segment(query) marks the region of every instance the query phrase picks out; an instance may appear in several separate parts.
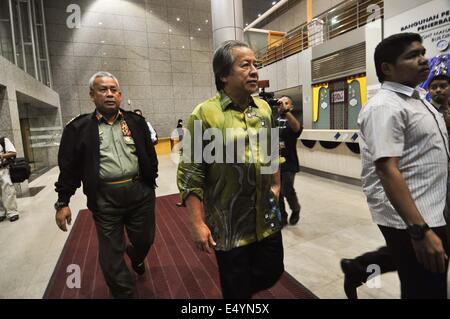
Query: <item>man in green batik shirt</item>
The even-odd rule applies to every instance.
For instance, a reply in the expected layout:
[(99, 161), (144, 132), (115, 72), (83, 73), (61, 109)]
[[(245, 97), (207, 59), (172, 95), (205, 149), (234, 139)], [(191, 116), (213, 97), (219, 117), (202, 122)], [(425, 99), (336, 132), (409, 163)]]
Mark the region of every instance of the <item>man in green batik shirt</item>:
[(182, 205), (187, 207), (189, 212), (192, 238), (198, 250), (208, 252), (215, 251), (219, 268), (223, 298), (250, 298), (254, 293), (272, 286), (279, 278), (284, 271), (280, 216), (277, 202), (279, 194), (280, 182), (278, 167), (278, 144), (278, 135), (276, 129), (272, 133), (273, 124), (270, 106), (265, 101), (250, 96), (258, 90), (258, 74), (254, 52), (245, 43), (237, 41), (226, 41), (214, 52), (213, 67), (218, 95), (198, 105), (190, 116), (184, 141), (182, 158), (178, 168), (177, 181), (181, 196)]

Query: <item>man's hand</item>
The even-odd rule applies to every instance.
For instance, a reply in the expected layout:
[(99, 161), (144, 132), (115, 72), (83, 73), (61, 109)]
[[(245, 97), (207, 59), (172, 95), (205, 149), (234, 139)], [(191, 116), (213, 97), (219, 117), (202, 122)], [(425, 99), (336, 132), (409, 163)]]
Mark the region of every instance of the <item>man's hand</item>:
[(278, 185), (273, 185), (271, 188), (272, 193), (274, 194), (277, 200), (279, 200), (280, 196), (280, 186)]
[(442, 242), (438, 236), (430, 229), (426, 232), (423, 240), (412, 240), (412, 244), (415, 251), (417, 260), (428, 270), (432, 272), (439, 273), (445, 273), (445, 263), (448, 258), (443, 247)]
[(205, 251), (209, 253), (213, 252), (214, 248), (216, 245), (215, 241), (213, 240), (212, 235), (209, 228), (208, 227), (205, 223), (202, 222), (200, 223), (192, 226), (191, 230), (191, 234), (193, 241), (195, 245), (199, 251)]
[(63, 207), (57, 210), (55, 217), (56, 223), (59, 228), (63, 231), (67, 231), (66, 222), (67, 220), (67, 224), (70, 225), (71, 225), (71, 211), (69, 207), (67, 206), (68, 207)]

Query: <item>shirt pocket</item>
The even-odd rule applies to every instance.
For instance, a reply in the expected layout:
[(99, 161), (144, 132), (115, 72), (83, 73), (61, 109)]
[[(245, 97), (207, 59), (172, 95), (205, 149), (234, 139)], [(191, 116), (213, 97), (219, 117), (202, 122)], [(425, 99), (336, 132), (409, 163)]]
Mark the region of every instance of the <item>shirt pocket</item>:
[(127, 144), (129, 146), (133, 145), (134, 146), (135, 144), (134, 139), (130, 136), (123, 136), (123, 137), (125, 144)]

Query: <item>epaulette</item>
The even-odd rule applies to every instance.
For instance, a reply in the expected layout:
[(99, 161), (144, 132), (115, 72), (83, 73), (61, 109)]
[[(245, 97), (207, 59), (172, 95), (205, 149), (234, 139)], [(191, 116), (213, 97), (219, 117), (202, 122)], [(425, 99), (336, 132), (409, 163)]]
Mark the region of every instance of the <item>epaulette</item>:
[(66, 126), (75, 121), (76, 120), (77, 120), (87, 115), (90, 115), (88, 114), (80, 114), (76, 116), (69, 120), (66, 124)]

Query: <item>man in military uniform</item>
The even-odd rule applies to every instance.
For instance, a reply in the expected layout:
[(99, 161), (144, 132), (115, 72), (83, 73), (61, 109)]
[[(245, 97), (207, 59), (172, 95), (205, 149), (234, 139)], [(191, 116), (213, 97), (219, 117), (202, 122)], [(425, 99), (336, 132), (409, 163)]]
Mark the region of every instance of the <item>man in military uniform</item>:
[[(106, 281), (114, 298), (131, 298), (135, 296), (135, 282), (125, 263), (123, 256), (126, 251), (135, 272), (141, 276), (145, 271), (144, 260), (154, 239), (155, 221), (154, 211), (155, 199), (155, 182), (158, 162), (147, 124), (144, 118), (134, 113), (120, 109), (121, 95), (119, 84), (116, 78), (108, 72), (98, 72), (92, 76), (89, 83), (90, 89), (90, 96), (96, 107), (94, 113), (81, 115), (67, 124), (64, 130), (59, 149), (58, 159), (60, 174), (55, 185), (59, 200), (55, 203), (57, 226), (67, 232), (66, 223), (71, 224), (71, 212), (69, 206), (69, 200), (83, 181), (83, 190), (87, 197), (87, 206), (92, 211), (96, 226), (99, 243), (99, 260)], [(131, 243), (127, 246), (124, 241), (124, 228)]]

